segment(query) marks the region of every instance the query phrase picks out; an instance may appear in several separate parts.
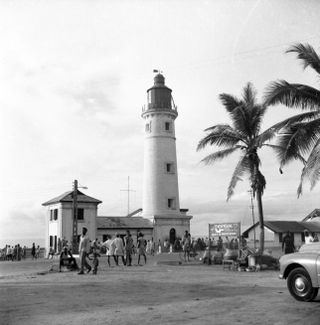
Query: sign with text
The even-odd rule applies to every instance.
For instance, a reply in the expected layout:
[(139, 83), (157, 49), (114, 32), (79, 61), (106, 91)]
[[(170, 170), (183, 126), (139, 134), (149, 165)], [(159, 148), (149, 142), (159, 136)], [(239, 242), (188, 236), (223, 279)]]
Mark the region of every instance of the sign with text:
[(214, 237), (225, 236), (236, 237), (240, 236), (240, 223), (220, 223), (218, 224), (209, 224), (209, 234), (210, 238)]

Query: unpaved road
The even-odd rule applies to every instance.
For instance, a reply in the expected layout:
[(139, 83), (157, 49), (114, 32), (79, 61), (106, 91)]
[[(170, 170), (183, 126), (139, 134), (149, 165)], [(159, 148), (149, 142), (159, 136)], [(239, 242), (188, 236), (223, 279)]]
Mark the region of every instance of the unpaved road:
[[(295, 301), (288, 293), (285, 281), (278, 280), (278, 271), (265, 271), (254, 273), (223, 270), (221, 266), (193, 265), (156, 265), (152, 261), (148, 266), (119, 267), (107, 268), (104, 259), (102, 259), (100, 273), (95, 276), (91, 274), (82, 275), (72, 272), (42, 274), (20, 274), (16, 272), (11, 276), (0, 277), (0, 324), (51, 324), (88, 324), (92, 325), (99, 324), (224, 324), (297, 324), (320, 325), (320, 297), (313, 303), (303, 303)], [(2, 261), (0, 268), (11, 267)]]

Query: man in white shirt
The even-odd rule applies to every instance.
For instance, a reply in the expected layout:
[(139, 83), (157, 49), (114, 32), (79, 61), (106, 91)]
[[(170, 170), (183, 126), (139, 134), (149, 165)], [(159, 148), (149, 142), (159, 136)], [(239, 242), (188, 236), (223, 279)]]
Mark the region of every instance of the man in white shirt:
[(82, 232), (82, 236), (81, 234), (79, 245), (79, 249), (80, 265), (81, 265), (79, 274), (84, 274), (84, 269), (85, 267), (88, 271), (87, 272), (88, 274), (91, 270), (91, 266), (88, 263), (86, 259), (87, 255), (89, 254), (90, 248), (90, 242), (88, 236), (86, 235), (87, 233), (87, 228), (85, 227), (83, 227)]

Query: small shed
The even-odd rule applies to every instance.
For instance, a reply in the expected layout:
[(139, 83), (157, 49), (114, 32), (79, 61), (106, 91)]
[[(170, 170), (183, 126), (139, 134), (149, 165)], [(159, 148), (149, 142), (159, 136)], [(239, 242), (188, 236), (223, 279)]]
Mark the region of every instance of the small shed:
[[(304, 230), (307, 230), (312, 233), (316, 233), (320, 239), (320, 222), (300, 221), (264, 221), (265, 237), (265, 241), (271, 246), (278, 247), (282, 247), (282, 239), (289, 230), (293, 234), (294, 238), (294, 242), (297, 247), (301, 246), (304, 242)], [(259, 223), (257, 223), (249, 228), (241, 234), (250, 241), (254, 241), (254, 230), (256, 233), (256, 239), (259, 240), (260, 232)]]

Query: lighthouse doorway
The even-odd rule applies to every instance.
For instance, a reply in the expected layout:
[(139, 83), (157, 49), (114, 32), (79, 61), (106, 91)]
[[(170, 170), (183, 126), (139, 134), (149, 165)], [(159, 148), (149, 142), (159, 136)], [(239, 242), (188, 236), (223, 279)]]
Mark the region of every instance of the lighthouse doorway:
[(173, 228), (171, 228), (169, 234), (169, 240), (170, 244), (174, 245), (173, 244), (175, 243), (176, 237), (176, 230)]

